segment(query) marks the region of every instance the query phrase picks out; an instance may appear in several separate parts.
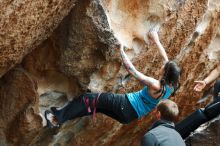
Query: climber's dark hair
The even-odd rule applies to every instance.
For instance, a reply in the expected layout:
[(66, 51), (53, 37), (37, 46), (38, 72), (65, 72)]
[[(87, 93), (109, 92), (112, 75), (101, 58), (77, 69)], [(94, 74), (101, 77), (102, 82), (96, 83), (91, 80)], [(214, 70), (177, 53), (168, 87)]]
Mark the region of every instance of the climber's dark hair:
[(166, 84), (171, 84), (173, 86), (174, 90), (173, 95), (174, 95), (176, 91), (179, 87), (180, 86), (179, 81), (179, 79), (181, 71), (179, 67), (176, 62), (172, 61), (169, 61), (165, 64), (164, 69), (164, 73), (162, 78), (160, 82), (161, 82), (162, 86), (164, 86)]

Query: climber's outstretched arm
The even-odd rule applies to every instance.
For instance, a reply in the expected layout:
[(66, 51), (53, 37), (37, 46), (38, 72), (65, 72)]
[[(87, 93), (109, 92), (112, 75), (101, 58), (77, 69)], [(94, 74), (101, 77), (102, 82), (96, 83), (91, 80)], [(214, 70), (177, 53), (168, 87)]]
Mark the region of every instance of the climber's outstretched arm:
[(212, 82), (217, 79), (220, 74), (220, 62), (217, 67), (203, 80), (207, 83), (205, 84), (208, 84)]
[(194, 88), (195, 91), (202, 91), (203, 87), (204, 89), (206, 85), (212, 82), (216, 79), (217, 79), (220, 74), (220, 62), (217, 67), (213, 70), (211, 72), (204, 80), (199, 81), (195, 81), (196, 84)]
[(166, 52), (159, 39), (159, 38), (158, 34), (156, 30), (152, 29), (149, 33), (148, 36), (150, 37), (151, 41), (153, 41), (156, 45), (158, 49), (160, 54), (163, 58), (163, 63), (166, 64), (166, 62), (170, 61), (169, 60), (167, 56)]
[(124, 46), (121, 46), (120, 49), (121, 56), (124, 64), (128, 72), (132, 75), (137, 79), (143, 83), (148, 86), (150, 86), (155, 89), (158, 90), (160, 89), (160, 82), (157, 80), (151, 77), (149, 77), (136, 70), (136, 69), (124, 51)]

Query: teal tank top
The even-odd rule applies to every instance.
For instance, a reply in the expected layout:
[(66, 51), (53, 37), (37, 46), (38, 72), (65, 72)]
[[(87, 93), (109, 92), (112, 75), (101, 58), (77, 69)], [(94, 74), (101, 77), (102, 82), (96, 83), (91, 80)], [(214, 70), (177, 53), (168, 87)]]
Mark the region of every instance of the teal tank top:
[(173, 91), (173, 88), (172, 88), (167, 85), (165, 85), (166, 89), (164, 96), (158, 99), (156, 99), (150, 96), (148, 92), (148, 87), (146, 86), (141, 90), (136, 92), (128, 93), (126, 94), (128, 98), (128, 99), (133, 107), (137, 113), (138, 114), (138, 118), (140, 118), (146, 115), (154, 109), (161, 99), (165, 99), (169, 98)]

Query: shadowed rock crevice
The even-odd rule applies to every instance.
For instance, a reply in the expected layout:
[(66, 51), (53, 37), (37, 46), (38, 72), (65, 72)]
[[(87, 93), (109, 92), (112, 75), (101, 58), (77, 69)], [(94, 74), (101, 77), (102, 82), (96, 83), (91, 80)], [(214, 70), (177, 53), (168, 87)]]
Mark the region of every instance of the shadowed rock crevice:
[(16, 68), (6, 74), (1, 78), (0, 93), (1, 102), (0, 104), (1, 110), (0, 114), (1, 118), (1, 125), (2, 125), (0, 130), (3, 131), (5, 136), (1, 139), (7, 143), (5, 144), (16, 145), (28, 145), (39, 131), (42, 127), (41, 122), (42, 121), (38, 113), (39, 112), (38, 107), (38, 95), (36, 91), (37, 86), (35, 82), (31, 78), (26, 71), (19, 68)]

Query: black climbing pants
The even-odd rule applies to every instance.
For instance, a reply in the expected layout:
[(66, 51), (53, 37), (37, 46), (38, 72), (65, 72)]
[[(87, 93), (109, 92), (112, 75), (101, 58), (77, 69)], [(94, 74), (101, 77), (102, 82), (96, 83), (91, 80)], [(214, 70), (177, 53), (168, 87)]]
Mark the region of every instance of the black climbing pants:
[(132, 121), (138, 118), (138, 116), (136, 112), (130, 103), (126, 95), (127, 94), (123, 94), (103, 93), (100, 94), (96, 93), (87, 93), (80, 95), (78, 98), (74, 99), (61, 109), (51, 108), (52, 111), (58, 120), (61, 124), (68, 120), (75, 119), (73, 118), (81, 117), (89, 115), (91, 115), (95, 112), (100, 113), (102, 113), (120, 122), (120, 123), (127, 124)]
[(219, 91), (220, 93), (220, 80), (217, 80), (215, 84), (214, 85), (214, 93), (213, 91), (214, 102), (216, 100), (220, 100)]

